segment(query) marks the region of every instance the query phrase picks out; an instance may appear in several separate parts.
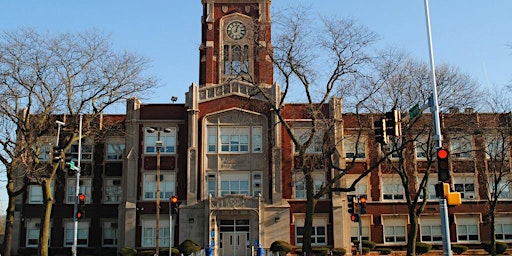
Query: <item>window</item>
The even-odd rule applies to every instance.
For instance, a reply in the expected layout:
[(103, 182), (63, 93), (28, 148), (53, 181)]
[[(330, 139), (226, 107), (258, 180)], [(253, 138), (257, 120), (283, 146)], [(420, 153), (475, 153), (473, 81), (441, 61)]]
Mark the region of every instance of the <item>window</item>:
[(455, 215), (455, 221), (457, 228), (456, 227), (457, 233), (457, 238), (458, 242), (479, 242), (479, 228), (478, 230), (479, 222), (479, 215)]
[[(371, 221), (369, 216), (360, 216), (361, 220), (362, 228), (362, 235), (361, 233), (362, 240), (370, 240), (370, 223)], [(358, 236), (359, 232), (359, 223), (357, 222), (352, 222), (351, 220), (350, 227), (350, 239), (352, 242), (357, 241), (359, 240)]]
[(442, 229), (441, 225), (440, 216), (421, 216), (419, 220), (420, 226), (420, 237), (422, 242), (442, 242)]
[(40, 231), (40, 218), (31, 218), (26, 220), (26, 230), (27, 228), (26, 235), (26, 247), (37, 247), (39, 243)]
[[(142, 247), (152, 247), (156, 246), (156, 220), (142, 220)], [(159, 221), (159, 246), (164, 247), (169, 246), (169, 240), (170, 236), (169, 229), (169, 220), (161, 219)]]
[[(305, 178), (303, 173), (301, 172), (297, 172), (294, 174), (295, 182), (295, 199), (306, 199), (306, 193)], [(314, 193), (317, 193), (325, 183), (325, 176), (323, 172), (322, 172), (317, 171), (312, 174), (314, 181), (313, 180), (314, 186)]]
[(495, 219), (495, 231), (496, 239), (501, 241), (505, 241), (507, 242), (512, 241), (512, 216), (508, 215), (510, 216), (497, 216)]
[(467, 175), (455, 175), (453, 176), (454, 184), (454, 189), (455, 191), (460, 193), (463, 200), (466, 199), (476, 199), (475, 186), (475, 181), (474, 174), (469, 174)]
[(118, 203), (121, 201), (122, 195), (122, 190), (121, 179), (117, 178), (119, 179), (105, 179), (104, 198), (104, 203)]
[(349, 136), (344, 139), (344, 143), (345, 157), (350, 159), (355, 157), (357, 159), (362, 159), (366, 158), (366, 139), (362, 137), (359, 138), (359, 139), (355, 136)]
[[(254, 153), (262, 153), (262, 127), (255, 126), (253, 127), (218, 127), (210, 126), (207, 128), (208, 132), (207, 144), (208, 152), (213, 153), (217, 152), (218, 138), (220, 138), (220, 152), (225, 153), (249, 153), (250, 151)], [(221, 133), (218, 134), (218, 129)]]
[(123, 154), (125, 147), (125, 145), (121, 143), (110, 143), (108, 144), (107, 145), (107, 161), (111, 161), (122, 160)]
[(490, 135), (485, 138), (486, 142), (486, 154), (487, 158), (494, 159), (508, 159), (508, 142), (507, 144), (508, 137), (505, 135)]
[(472, 153), (473, 149), (472, 145), (471, 136), (463, 135), (464, 136), (460, 136), (452, 137), (450, 141), (450, 149), (451, 155), (457, 158), (468, 158), (472, 157)]
[(490, 187), (490, 193), (493, 199), (495, 197), (494, 192), (495, 190), (499, 199), (512, 199), (511, 188), (512, 185), (511, 180), (512, 182), (512, 177), (508, 176), (502, 176), (496, 187), (495, 186), (494, 179), (493, 177), (489, 177)]
[(429, 143), (427, 138), (425, 137), (418, 137), (416, 141), (415, 142), (415, 146), (416, 158), (421, 159), (425, 159), (427, 156), (428, 149)]
[(397, 175), (383, 175), (381, 178), (381, 182), (382, 196), (383, 200), (403, 200), (404, 198), (404, 189), (401, 182), (400, 177)]
[(103, 221), (102, 236), (103, 246), (116, 246), (118, 243), (118, 225), (117, 221), (105, 221), (104, 223)]
[[(327, 219), (323, 217), (314, 217), (311, 237), (311, 241), (312, 245), (327, 245), (327, 236), (326, 232), (327, 228)], [(304, 220), (303, 216), (295, 216), (296, 218), (295, 222), (296, 244), (298, 245), (303, 243), (304, 231)]]
[[(313, 140), (310, 146), (306, 149), (306, 153), (322, 153), (323, 147), (323, 132), (321, 132), (317, 130), (314, 135)], [(312, 128), (293, 128), (293, 133), (296, 138), (301, 145), (304, 145), (311, 135), (312, 130), (310, 129)], [(295, 152), (296, 152), (300, 151), (298, 147), (294, 146), (295, 148)]]
[(384, 242), (386, 244), (394, 244), (398, 243), (402, 244), (406, 243), (406, 233), (407, 217), (393, 217), (383, 216)]
[[(78, 222), (77, 241), (77, 245), (80, 247), (87, 247), (88, 245), (89, 231), (89, 222), (84, 220), (82, 220)], [(67, 248), (73, 245), (74, 237), (74, 221), (70, 220), (66, 221), (65, 221), (64, 225), (65, 229), (64, 240), (64, 244)]]
[[(93, 146), (89, 144), (82, 144), (81, 147), (81, 160), (84, 161), (90, 161), (92, 160), (93, 152)], [(78, 152), (79, 145), (77, 144), (73, 144), (75, 145), (71, 145), (70, 151), (72, 158), (73, 162), (74, 161), (78, 160), (78, 156), (79, 150)]]
[(250, 195), (249, 190), (249, 173), (245, 174), (240, 174), (223, 173), (219, 176), (221, 177), (220, 186), (220, 195), (222, 196), (231, 194), (235, 194)]
[[(160, 199), (164, 199), (169, 198), (175, 194), (175, 180), (176, 178), (174, 174), (165, 174), (160, 176)], [(156, 199), (156, 185), (157, 177), (155, 173), (144, 174), (144, 186), (143, 190), (144, 190), (143, 194), (144, 200), (151, 200)]]
[[(357, 197), (364, 196), (368, 198), (367, 194), (368, 192), (368, 176), (363, 178), (356, 184), (354, 192), (347, 192), (347, 196), (352, 195)], [(344, 176), (346, 177), (345, 183), (347, 187), (351, 185), (359, 176), (360, 175), (353, 174), (349, 174)]]
[(42, 187), (39, 185), (30, 185), (29, 188), (29, 204), (42, 204), (43, 202)]
[[(80, 184), (79, 189), (79, 193), (83, 193), (86, 197), (85, 201), (86, 205), (91, 203), (91, 198), (92, 192), (91, 194), (92, 180), (89, 178), (82, 179), (82, 178), (79, 180)], [(70, 179), (67, 179), (67, 198), (66, 203), (69, 204), (74, 204), (74, 203), (76, 199), (76, 179), (72, 178), (68, 178)]]
[(176, 128), (166, 128), (162, 130), (157, 131), (147, 128), (149, 129), (145, 129), (145, 154), (156, 154), (156, 143), (158, 140), (158, 136), (160, 136), (160, 140), (162, 143), (162, 147), (160, 151), (161, 154), (175, 154), (176, 150)]
[(235, 76), (241, 74), (247, 74), (249, 71), (249, 45), (240, 45), (236, 44), (234, 45), (224, 45), (224, 74), (226, 75)]
[(39, 145), (38, 159), (43, 162), (49, 162), (50, 160), (50, 155), (51, 145), (47, 143), (45, 144), (43, 144)]
[[(435, 187), (438, 182), (437, 174), (431, 173), (430, 172), (427, 182), (426, 186), (427, 200), (431, 200), (438, 199), (436, 195)], [(418, 189), (424, 176), (424, 174), (417, 176), (417, 185), (418, 191), (420, 194), (420, 198), (424, 199), (423, 198), (423, 191)]]

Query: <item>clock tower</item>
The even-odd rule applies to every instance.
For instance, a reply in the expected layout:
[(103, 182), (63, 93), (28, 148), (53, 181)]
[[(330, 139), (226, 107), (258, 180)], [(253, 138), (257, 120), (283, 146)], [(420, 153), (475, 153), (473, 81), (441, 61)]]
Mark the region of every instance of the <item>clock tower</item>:
[(203, 5), (202, 28), (202, 33), (200, 51), (200, 68), (199, 87), (212, 86), (226, 83), (236, 79), (256, 85), (273, 85), (273, 74), (272, 63), (268, 55), (271, 48), (271, 27), (270, 8), (271, 0), (202, 0)]

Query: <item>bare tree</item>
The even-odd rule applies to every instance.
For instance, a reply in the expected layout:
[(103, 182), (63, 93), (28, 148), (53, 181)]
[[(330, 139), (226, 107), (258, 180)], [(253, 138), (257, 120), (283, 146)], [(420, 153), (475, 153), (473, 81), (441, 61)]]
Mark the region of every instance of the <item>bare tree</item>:
[(51, 134), (56, 117), (66, 117), (66, 124), (63, 128), (67, 135), (56, 145), (67, 150), (79, 139), (79, 115), (85, 115), (82, 138), (90, 136), (95, 130), (93, 125), (107, 108), (119, 103), (124, 103), (125, 99), (147, 91), (156, 86), (155, 78), (142, 75), (149, 63), (146, 59), (128, 52), (118, 52), (114, 51), (105, 35), (97, 31), (90, 31), (74, 34), (41, 34), (30, 28), (12, 32), (4, 32), (0, 39), (0, 81), (2, 85), (0, 89), (0, 119), (5, 135), (0, 138), (2, 149), (0, 160), (6, 168), (8, 181), (7, 189), (9, 197), (3, 255), (10, 255), (11, 251), (12, 229), (15, 197), (24, 190), (28, 182), (42, 185), (44, 211), (42, 215), (39, 248), (39, 255), (48, 255), (48, 245), (50, 216), (54, 199), (51, 186), (57, 175), (58, 164), (44, 165), (38, 157), (41, 153), (41, 136)]

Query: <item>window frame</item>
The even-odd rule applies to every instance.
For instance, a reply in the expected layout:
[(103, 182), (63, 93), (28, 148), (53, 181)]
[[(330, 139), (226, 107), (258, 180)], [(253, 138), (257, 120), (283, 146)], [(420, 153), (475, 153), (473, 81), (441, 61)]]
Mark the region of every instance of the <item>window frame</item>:
[[(499, 241), (508, 242), (512, 241), (512, 215), (508, 214), (509, 215), (497, 216), (496, 215), (495, 222), (495, 230), (496, 240)], [(502, 235), (502, 238), (498, 237)]]
[[(90, 220), (80, 220), (78, 223), (78, 230), (77, 247), (88, 247), (89, 245), (90, 224)], [(67, 220), (64, 220), (64, 233), (63, 240), (64, 247), (72, 247), (74, 242), (74, 221), (69, 219), (65, 219)], [(85, 240), (85, 244), (84, 242), (83, 240)]]
[[(176, 194), (176, 173), (166, 173), (161, 175), (160, 182), (160, 199), (166, 199), (171, 197)], [(143, 174), (143, 183), (142, 200), (151, 201), (156, 199), (156, 172), (147, 172)], [(154, 182), (150, 182), (148, 179), (151, 177), (154, 177)], [(171, 184), (165, 184), (168, 180)], [(154, 183), (154, 187), (150, 186)], [(150, 197), (150, 193), (152, 196)]]
[[(328, 234), (328, 218), (324, 216), (315, 216), (313, 219), (311, 239), (311, 245), (316, 246), (323, 246), (327, 245), (328, 239), (327, 232)], [(304, 227), (304, 218), (305, 218), (304, 214), (298, 214), (294, 216), (295, 221), (295, 226), (294, 230), (295, 234), (295, 245), (302, 245), (303, 237), (304, 236), (299, 233), (303, 233)], [(318, 234), (322, 232), (324, 234)]]
[[(118, 204), (122, 201), (122, 197), (123, 189), (121, 177), (113, 178), (109, 177), (105, 177), (104, 180), (104, 184), (103, 203), (106, 204)], [(115, 197), (119, 199), (117, 200), (111, 200), (110, 197)], [(115, 185), (114, 183), (118, 183), (116, 182), (119, 181), (119, 185)]]
[[(153, 219), (141, 219), (141, 237), (140, 235), (141, 242), (141, 247), (147, 248), (150, 247), (154, 247), (156, 244), (156, 221)], [(162, 247), (168, 247), (169, 245), (170, 234), (169, 231), (169, 219), (159, 219), (159, 245)], [(145, 237), (150, 233), (150, 237)], [(146, 243), (149, 239), (150, 243)]]
[[(392, 216), (382, 216), (383, 236), (384, 244), (407, 244), (407, 230), (408, 220), (407, 216), (400, 216), (396, 217)], [(387, 232), (392, 227), (392, 234), (388, 235)], [(393, 237), (393, 241), (388, 241), (388, 237), (389, 238)], [(402, 233), (396, 231), (403, 231), (403, 235)]]
[[(389, 174), (387, 175), (381, 175), (380, 179), (381, 191), (381, 197), (382, 201), (404, 201), (405, 199), (405, 191), (401, 183), (400, 178), (398, 175), (393, 174)], [(397, 192), (395, 193), (387, 193), (385, 192), (390, 190), (397, 190), (395, 191), (389, 191), (392, 192)], [(392, 195), (391, 199), (386, 198), (386, 195)], [(393, 188), (391, 189), (391, 185), (393, 185)], [(384, 182), (387, 181), (389, 182)]]
[[(79, 193), (81, 193), (85, 194), (85, 204), (91, 204), (92, 188), (92, 178), (80, 178), (79, 181), (80, 182), (79, 189)], [(76, 190), (76, 178), (67, 178), (66, 181), (66, 204), (74, 204), (77, 199), (76, 193), (75, 188)]]
[(470, 135), (461, 135), (457, 136), (453, 136), (450, 140), (450, 155), (456, 158), (468, 159), (473, 157), (473, 147), (472, 136)]
[[(472, 243), (480, 241), (480, 220), (479, 215), (469, 215), (455, 214), (455, 219), (457, 239), (456, 241), (460, 243)], [(466, 230), (466, 232), (462, 233), (463, 226)], [(466, 236), (467, 239), (459, 239), (463, 236)], [(468, 231), (468, 227), (470, 227), (472, 232)], [(470, 239), (472, 235), (474, 239)]]
[[(473, 173), (467, 173), (469, 174), (464, 174), (460, 175), (456, 174), (453, 177), (453, 186), (455, 191), (460, 193), (461, 195), (461, 199), (464, 200), (477, 200), (478, 192), (477, 194), (476, 187), (476, 182), (475, 174)], [(467, 188), (472, 186), (473, 191), (468, 191)]]
[[(442, 227), (440, 218), (439, 214), (435, 216), (420, 216), (419, 220), (419, 224), (420, 234), (419, 234), (421, 242), (438, 244), (436, 243), (442, 243)], [(429, 240), (423, 239), (427, 237), (427, 236), (431, 239)], [(427, 229), (431, 231), (427, 233)], [(437, 232), (432, 232), (434, 231), (439, 231)]]
[[(318, 129), (313, 136), (313, 140), (310, 146), (307, 148), (305, 153), (310, 154), (321, 154), (323, 151), (323, 141), (324, 131)], [(295, 137), (302, 146), (305, 142), (306, 142), (310, 135), (312, 128), (310, 127), (294, 127), (292, 131)], [(292, 144), (294, 148), (294, 153), (298, 153), (298, 149), (296, 145), (292, 142)]]
[[(117, 247), (117, 246), (119, 242), (119, 228), (117, 220), (111, 219), (113, 220), (103, 220), (102, 225), (102, 246), (107, 247)], [(108, 239), (112, 239), (112, 243), (108, 243), (104, 242)], [(109, 233), (106, 232), (108, 231), (110, 232), (109, 229), (113, 231), (114, 232)], [(114, 237), (109, 237), (112, 233)]]
[(150, 129), (156, 129), (151, 127), (144, 127), (144, 154), (149, 155), (157, 155), (156, 144), (158, 140), (158, 136), (160, 135), (160, 141), (162, 142), (162, 146), (160, 150), (160, 154), (169, 155), (176, 154), (177, 150), (177, 134), (178, 132), (177, 127), (169, 127), (160, 130), (150, 131)]
[(106, 153), (105, 158), (107, 162), (111, 162), (122, 161), (125, 149), (125, 144), (123, 143), (110, 142), (106, 144), (106, 148), (105, 153)]
[[(305, 185), (301, 190), (297, 188), (304, 183), (301, 183), (304, 179), (305, 178), (303, 173), (299, 171), (295, 171), (293, 177), (293, 198), (301, 200), (306, 199), (306, 190)], [(314, 180), (314, 193), (317, 193), (325, 183), (326, 181), (326, 176), (324, 172), (319, 170), (317, 171), (313, 171), (312, 175)], [(298, 194), (299, 192), (303, 192), (303, 196), (299, 196)], [(320, 199), (325, 199), (327, 195), (323, 195)]]

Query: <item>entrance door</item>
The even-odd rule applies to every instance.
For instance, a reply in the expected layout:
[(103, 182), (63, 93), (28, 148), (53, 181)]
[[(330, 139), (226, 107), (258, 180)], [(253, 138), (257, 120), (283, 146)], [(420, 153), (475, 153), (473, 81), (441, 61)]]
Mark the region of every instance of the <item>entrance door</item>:
[(220, 247), (221, 255), (226, 256), (246, 256), (250, 255), (250, 239), (249, 224), (249, 220), (220, 220)]

